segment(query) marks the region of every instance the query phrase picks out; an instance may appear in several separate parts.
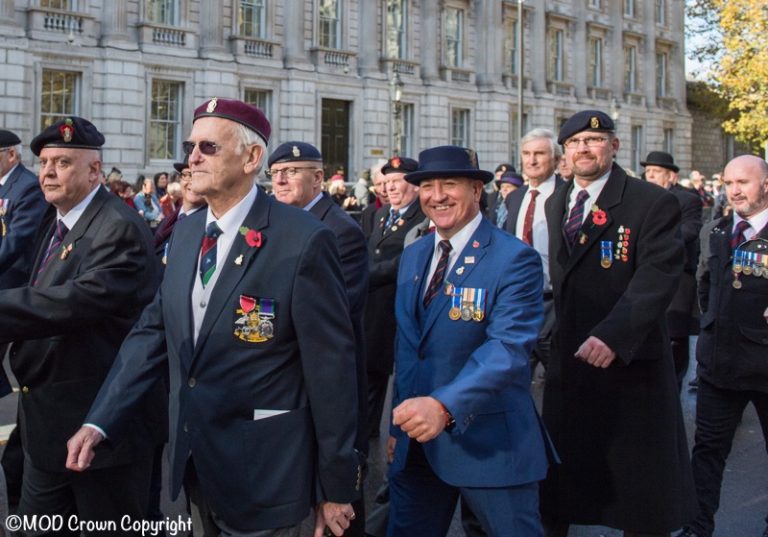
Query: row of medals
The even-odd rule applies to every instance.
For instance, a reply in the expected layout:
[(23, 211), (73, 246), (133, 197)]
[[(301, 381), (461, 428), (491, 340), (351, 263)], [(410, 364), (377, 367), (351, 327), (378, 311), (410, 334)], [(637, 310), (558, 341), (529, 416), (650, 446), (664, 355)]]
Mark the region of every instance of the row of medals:
[(732, 270), (734, 274), (734, 279), (732, 286), (736, 289), (740, 289), (743, 285), (739, 278), (739, 273), (748, 276), (762, 277), (768, 279), (768, 267), (765, 266), (768, 261), (768, 254), (759, 254), (755, 252), (749, 252), (742, 250), (735, 250), (734, 255)]
[[(468, 288), (456, 288), (451, 284), (446, 284), (445, 289), (445, 294), (452, 298), (462, 296), (461, 306), (453, 305), (449, 311), (449, 318), (453, 320), (473, 321), (480, 322), (485, 318), (484, 309), (480, 307), (475, 308), (474, 293), (479, 290)], [(471, 296), (470, 300), (465, 299)]]

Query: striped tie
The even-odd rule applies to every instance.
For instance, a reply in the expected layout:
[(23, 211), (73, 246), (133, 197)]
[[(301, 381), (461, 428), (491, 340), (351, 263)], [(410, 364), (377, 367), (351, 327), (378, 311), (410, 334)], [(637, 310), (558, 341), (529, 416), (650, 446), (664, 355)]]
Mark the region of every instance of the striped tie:
[(204, 288), (210, 280), (216, 269), (216, 262), (217, 250), (216, 246), (218, 237), (223, 233), (215, 221), (208, 224), (201, 248), (200, 257), (200, 266), (199, 271), (202, 284)]
[(67, 227), (60, 218), (57, 222), (55, 231), (45, 255), (37, 271), (33, 285), (37, 285), (37, 284), (50, 261), (56, 254), (62, 243), (64, 238), (68, 231)]
[(536, 198), (540, 192), (535, 189), (530, 189), (530, 201), (525, 214), (522, 236), (523, 241), (530, 246), (533, 246), (533, 223), (536, 206)]
[(423, 300), (423, 304), (425, 309), (429, 306), (433, 299), (440, 293), (445, 274), (447, 268), (449, 255), (452, 248), (451, 244), (449, 240), (442, 240), (438, 243), (441, 250), (441, 254), (435, 271), (430, 281), (429, 286)]
[(745, 220), (740, 220), (736, 225), (732, 234), (730, 245), (731, 251), (736, 250), (741, 243), (745, 242), (745, 237), (744, 233), (747, 229), (751, 227), (750, 223)]
[(581, 190), (578, 194), (574, 205), (570, 212), (569, 217), (563, 229), (564, 236), (571, 247), (575, 244), (578, 232), (582, 226), (583, 220), (584, 205), (589, 197), (589, 193), (585, 190)]

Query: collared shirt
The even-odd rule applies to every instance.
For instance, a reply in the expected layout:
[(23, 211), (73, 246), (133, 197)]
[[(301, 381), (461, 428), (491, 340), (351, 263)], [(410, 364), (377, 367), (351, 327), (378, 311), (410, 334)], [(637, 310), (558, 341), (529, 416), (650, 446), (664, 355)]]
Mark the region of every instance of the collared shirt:
[(220, 274), (224, 268), (224, 263), (235, 240), (239, 235), (239, 229), (249, 212), (257, 196), (258, 188), (254, 185), (247, 195), (217, 220), (208, 207), (206, 219), (206, 228), (210, 223), (215, 221), (222, 232), (219, 236), (216, 243), (216, 269), (205, 287), (203, 287), (199, 274), (199, 255), (195, 274), (194, 283), (191, 298), (191, 302), (193, 317), (194, 338), (193, 342), (196, 343), (210, 297)]
[(533, 225), (533, 248), (539, 253), (542, 260), (544, 281), (544, 291), (551, 291), (551, 284), (549, 276), (549, 253), (548, 248), (549, 237), (545, 211), (545, 204), (548, 198), (554, 193), (556, 185), (555, 174), (544, 181), (537, 187), (533, 189), (529, 184), (529, 188), (526, 192), (518, 213), (515, 231), (516, 236), (522, 240), (523, 236), (524, 222), (526, 213), (531, 200), (531, 190), (538, 190), (539, 194), (536, 198), (536, 204), (534, 212)]
[(741, 218), (738, 214), (734, 212), (733, 225), (731, 231), (733, 234), (739, 221), (746, 220), (750, 223), (750, 227), (744, 231), (744, 236), (745, 240), (750, 240), (768, 225), (768, 207), (762, 211), (752, 216), (747, 219)]
[(98, 185), (91, 190), (91, 191), (88, 195), (63, 216), (57, 211), (57, 220), (62, 220), (69, 230), (73, 229), (77, 222), (99, 190)]
[(575, 204), (578, 193), (582, 190), (586, 190), (589, 194), (589, 197), (586, 202), (582, 217), (582, 224), (591, 213), (591, 207), (596, 203), (599, 196), (606, 184), (611, 171), (610, 169), (602, 176), (596, 180), (591, 182), (586, 188), (581, 188), (574, 180), (574, 186), (570, 194), (567, 210), (566, 214), (570, 214), (571, 209)]
[(323, 195), (322, 191), (316, 195), (302, 210), (309, 211), (319, 202)]
[[(448, 261), (448, 265), (445, 275), (449, 274), (453, 266), (461, 253), (481, 223), (483, 216), (479, 211), (478, 214), (466, 225), (449, 239), (452, 248), (449, 255)], [(440, 241), (444, 239), (439, 233), (437, 229), (434, 238), (433, 255), (426, 281), (430, 283), (432, 276), (436, 270), (442, 250), (439, 246)], [(423, 290), (423, 294), (425, 294), (429, 285), (427, 282)]]
[(13, 172), (18, 166), (18, 164), (12, 167), (5, 175), (0, 178), (0, 186), (4, 186), (4, 185), (10, 176)]

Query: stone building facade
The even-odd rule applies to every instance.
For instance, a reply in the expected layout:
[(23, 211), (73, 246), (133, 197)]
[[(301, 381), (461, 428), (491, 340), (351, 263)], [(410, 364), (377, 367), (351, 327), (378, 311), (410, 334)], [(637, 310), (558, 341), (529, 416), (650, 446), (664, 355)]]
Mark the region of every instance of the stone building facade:
[(166, 170), (181, 157), (181, 143), (190, 131), (193, 107), (212, 96), (246, 99), (262, 107), (273, 122), (272, 146), (294, 138), (322, 146), (329, 168), (345, 168), (350, 176), (396, 150), (414, 157), (425, 147), (453, 143), (477, 148), (482, 167), (493, 169), (498, 162), (516, 162), (518, 87), (517, 34), (522, 11), (522, 94), (525, 130), (536, 127), (556, 128), (574, 111), (595, 107), (615, 115), (622, 144), (618, 162), (639, 172), (639, 162), (650, 149), (670, 149), (685, 172), (691, 165), (691, 119), (685, 103), (683, 0), (192, 0), (0, 0), (1, 126), (19, 132), (25, 144), (45, 125), (68, 113), (90, 118), (106, 136), (104, 165), (120, 167), (126, 175)]

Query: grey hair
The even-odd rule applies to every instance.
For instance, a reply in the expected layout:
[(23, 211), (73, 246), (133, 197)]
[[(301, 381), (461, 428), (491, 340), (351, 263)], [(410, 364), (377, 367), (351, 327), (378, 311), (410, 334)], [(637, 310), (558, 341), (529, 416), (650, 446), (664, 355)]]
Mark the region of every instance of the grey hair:
[(522, 152), (522, 146), (530, 141), (540, 139), (544, 139), (549, 140), (552, 152), (552, 156), (556, 159), (559, 159), (562, 155), (562, 151), (561, 147), (557, 142), (557, 137), (552, 130), (544, 128), (535, 128), (523, 136), (520, 146)]
[(268, 156), (267, 144), (261, 136), (253, 130), (237, 122), (235, 126), (235, 131), (240, 143), (238, 149), (236, 150), (236, 154), (241, 155), (246, 148), (252, 145), (258, 145), (262, 150), (262, 159), (254, 173), (254, 175), (259, 175)]

